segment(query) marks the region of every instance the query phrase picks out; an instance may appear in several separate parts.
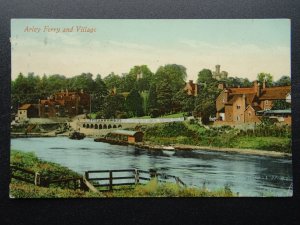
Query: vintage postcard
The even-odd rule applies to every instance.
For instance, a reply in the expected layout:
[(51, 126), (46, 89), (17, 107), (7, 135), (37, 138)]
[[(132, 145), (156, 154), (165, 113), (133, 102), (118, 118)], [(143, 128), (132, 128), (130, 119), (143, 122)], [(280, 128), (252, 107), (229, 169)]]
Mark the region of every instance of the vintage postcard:
[(133, 197), (270, 197), (293, 196), (291, 113), (291, 37), (290, 20), (286, 19), (144, 19), (11, 19), (11, 156), (10, 163), (11, 171), (10, 198), (86, 198)]

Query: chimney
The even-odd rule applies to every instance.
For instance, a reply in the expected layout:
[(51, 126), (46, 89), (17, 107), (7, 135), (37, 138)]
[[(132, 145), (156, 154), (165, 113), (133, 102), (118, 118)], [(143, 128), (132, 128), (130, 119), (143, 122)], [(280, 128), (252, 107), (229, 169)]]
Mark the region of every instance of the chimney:
[(229, 90), (225, 89), (224, 94), (224, 98), (223, 103), (227, 103), (228, 99), (228, 91)]
[(264, 79), (263, 83), (263, 87), (261, 88), (265, 89), (266, 87), (266, 80)]
[(219, 83), (218, 86), (219, 91), (220, 90), (224, 90), (225, 86), (224, 83)]
[(195, 96), (199, 95), (198, 94), (198, 84), (195, 84), (194, 95)]
[(253, 87), (255, 92), (256, 92), (257, 97), (259, 97), (260, 93), (260, 85), (256, 79), (253, 83)]
[(216, 73), (219, 74), (220, 72), (220, 65), (216, 65), (215, 68), (216, 66)]

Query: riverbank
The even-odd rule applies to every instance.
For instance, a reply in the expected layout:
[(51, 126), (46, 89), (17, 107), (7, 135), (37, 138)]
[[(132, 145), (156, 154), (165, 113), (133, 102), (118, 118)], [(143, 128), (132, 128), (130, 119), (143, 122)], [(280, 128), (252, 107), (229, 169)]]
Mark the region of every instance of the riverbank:
[(190, 151), (197, 150), (210, 151), (223, 152), (231, 154), (242, 154), (249, 155), (266, 156), (271, 157), (286, 158), (290, 159), (292, 156), (292, 154), (288, 153), (272, 151), (267, 151), (255, 149), (251, 149), (229, 148), (218, 147), (206, 146), (202, 146), (183, 144), (160, 145), (154, 143), (137, 143), (132, 145), (140, 149), (148, 150), (169, 151)]
[[(118, 197), (234, 197), (238, 195), (232, 192), (228, 186), (225, 186), (214, 190), (210, 190), (204, 187), (199, 188), (197, 187), (186, 187), (180, 186), (174, 183), (161, 183), (154, 179), (144, 185), (134, 185), (128, 190), (126, 186), (124, 189), (120, 188), (119, 190), (104, 192), (99, 192), (97, 193), (89, 191), (75, 190), (70, 189), (68, 186), (59, 184), (48, 187), (42, 187), (14, 179), (12, 179), (10, 185), (10, 195), (14, 198), (95, 198)], [(59, 178), (79, 176), (79, 174), (69, 169), (58, 164), (38, 159), (33, 153), (28, 153), (12, 150), (11, 153), (11, 164), (22, 168), (31, 170), (49, 178), (54, 178), (61, 177)]]
[(161, 124), (146, 128), (145, 131), (144, 142), (149, 143), (152, 145), (169, 146), (177, 147), (178, 150), (197, 150), (195, 149), (229, 152), (233, 153), (250, 154), (262, 155), (280, 157), (291, 157), (292, 152), (291, 149), (291, 138), (290, 127), (284, 127), (280, 128), (272, 127), (267, 127), (257, 128), (257, 130), (245, 131), (232, 128), (227, 126), (218, 128), (210, 127), (205, 127), (198, 124), (191, 124), (187, 122), (181, 123)]

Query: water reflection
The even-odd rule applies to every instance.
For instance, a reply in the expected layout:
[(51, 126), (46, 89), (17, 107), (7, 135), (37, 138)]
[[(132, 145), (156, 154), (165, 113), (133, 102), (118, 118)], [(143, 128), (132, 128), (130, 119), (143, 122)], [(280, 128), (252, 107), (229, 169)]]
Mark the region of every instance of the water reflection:
[(289, 190), (292, 180), (292, 175), (291, 160), (257, 156), (201, 151), (147, 151), (135, 148), (131, 146), (124, 146), (110, 145), (106, 143), (95, 142), (89, 138), (79, 141), (61, 137), (55, 138), (41, 138), (11, 139), (12, 148), (24, 151), (34, 151), (36, 155), (42, 159), (58, 163), (78, 172), (82, 173), (87, 170), (110, 169), (119, 169), (138, 168), (144, 170), (148, 170), (153, 168), (170, 175), (174, 175), (180, 177), (186, 184), (200, 187), (205, 186), (212, 189), (223, 187), (228, 184), (234, 192), (239, 192), (241, 196), (258, 196), (263, 195), (284, 196), (291, 195), (291, 190)]

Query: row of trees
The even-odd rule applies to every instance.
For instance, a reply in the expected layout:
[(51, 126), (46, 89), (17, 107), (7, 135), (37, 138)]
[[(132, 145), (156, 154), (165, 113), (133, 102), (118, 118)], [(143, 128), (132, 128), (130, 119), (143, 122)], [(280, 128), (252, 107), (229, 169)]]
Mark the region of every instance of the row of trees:
[[(12, 107), (14, 111), (23, 103), (38, 103), (38, 99), (44, 99), (56, 92), (67, 89), (74, 91), (78, 91), (82, 90), (90, 94), (92, 98), (92, 112), (97, 113), (97, 117), (109, 118), (116, 117), (129, 117), (147, 115), (155, 117), (165, 114), (179, 112), (196, 112), (202, 116), (204, 123), (208, 121), (209, 116), (215, 115), (215, 101), (221, 90), (217, 88), (220, 81), (213, 79), (211, 70), (205, 69), (201, 70), (198, 75), (198, 81), (201, 90), (197, 96), (190, 96), (184, 91), (185, 81), (187, 77), (185, 66), (174, 64), (167, 64), (169, 65), (161, 66), (154, 74), (146, 65), (136, 66), (130, 69), (129, 73), (119, 75), (112, 73), (107, 76), (103, 79), (99, 73), (93, 80), (93, 74), (89, 73), (85, 73), (69, 78), (58, 74), (47, 76), (46, 75), (40, 76), (30, 73), (26, 76), (19, 74), (17, 78), (12, 82)], [(265, 80), (268, 86), (280, 85), (290, 85), (290, 77), (284, 76), (275, 83), (271, 74), (261, 73), (257, 78), (261, 83)], [(248, 87), (253, 84), (247, 79), (229, 77), (221, 81), (230, 87), (235, 86)]]

